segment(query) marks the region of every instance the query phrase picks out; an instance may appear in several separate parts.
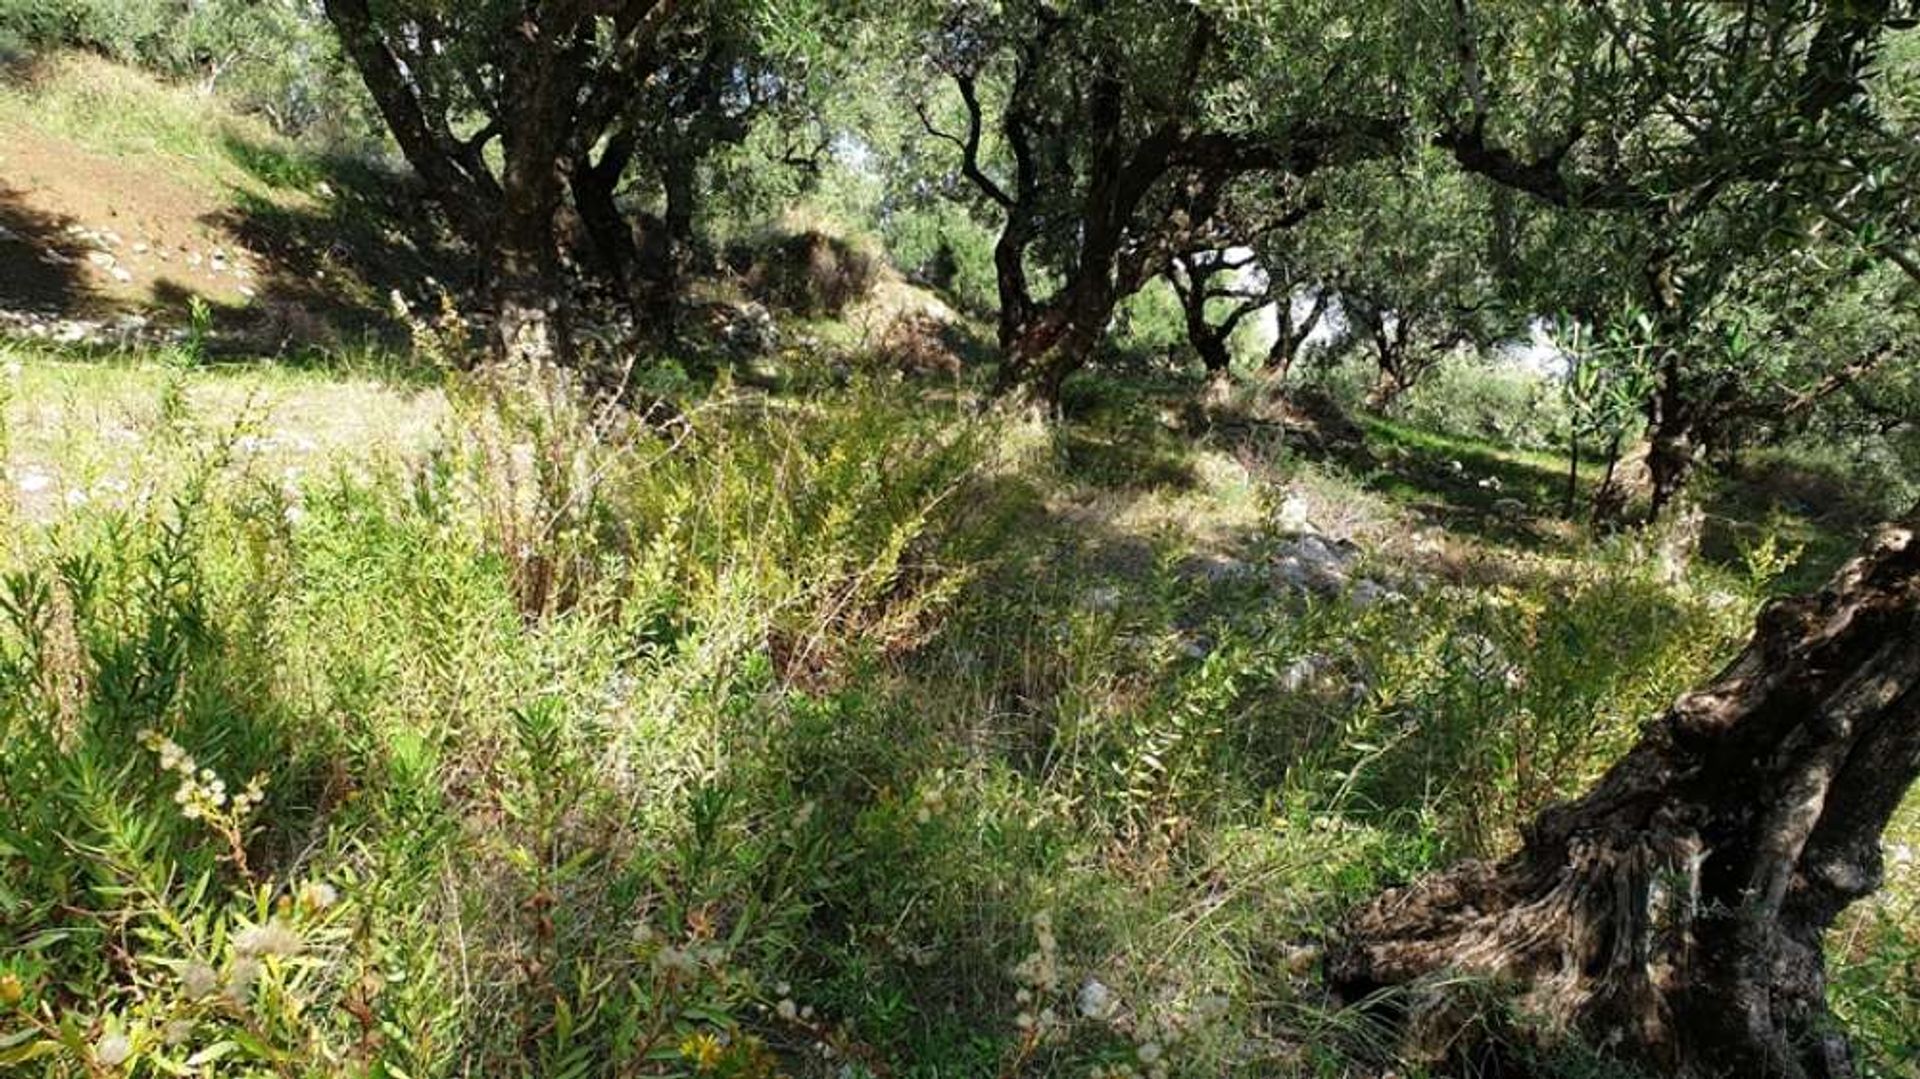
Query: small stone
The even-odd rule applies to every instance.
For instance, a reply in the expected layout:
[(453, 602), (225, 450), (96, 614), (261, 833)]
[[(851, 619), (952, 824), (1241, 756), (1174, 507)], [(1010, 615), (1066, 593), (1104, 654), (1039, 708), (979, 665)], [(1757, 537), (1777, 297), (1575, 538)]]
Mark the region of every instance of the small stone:
[(1350, 599), (1355, 608), (1363, 610), (1387, 602), (1398, 600), (1403, 598), (1399, 593), (1391, 590), (1370, 579), (1363, 579), (1355, 584)]
[(1279, 680), (1281, 688), (1287, 692), (1298, 692), (1310, 685), (1320, 672), (1325, 661), (1325, 656), (1311, 655), (1296, 660), (1281, 671)]
[(123, 283), (128, 283), (132, 281), (133, 277), (132, 273), (122, 266), (115, 265), (109, 270), (109, 274), (117, 281)]
[(1083, 1017), (1094, 1019), (1106, 1019), (1113, 1011), (1116, 1003), (1111, 989), (1096, 978), (1088, 977), (1081, 987), (1076, 998), (1076, 1006)]
[(109, 269), (117, 265), (117, 261), (112, 254), (102, 251), (94, 251), (87, 255), (88, 262), (98, 268)]

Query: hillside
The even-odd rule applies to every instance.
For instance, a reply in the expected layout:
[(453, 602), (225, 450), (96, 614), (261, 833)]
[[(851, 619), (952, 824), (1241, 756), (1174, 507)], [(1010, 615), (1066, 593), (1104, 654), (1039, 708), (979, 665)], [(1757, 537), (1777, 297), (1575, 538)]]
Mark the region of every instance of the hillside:
[(144, 324), (181, 328), (196, 297), (210, 305), (219, 326), (256, 354), (348, 345), (369, 334), (405, 334), (393, 320), (387, 293), (399, 286), (410, 296), (427, 296), (421, 282), (448, 258), (402, 178), (366, 161), (301, 148), (214, 98), (84, 54), (66, 53), (11, 69), (0, 91), (0, 267), (0, 315), (23, 332), (67, 340), (108, 339)]
[[(466, 258), (391, 166), (278, 137), (215, 99), (94, 58), (66, 54), (13, 74), (0, 93), (0, 1070), (26, 1075), (379, 1076), (1211, 1077), (1467, 1074), (1457, 1057), (1407, 1055), (1393, 1022), (1423, 1005), (1413, 990), (1348, 1001), (1329, 990), (1321, 965), (1357, 903), (1463, 860), (1508, 857), (1537, 813), (1586, 789), (1671, 702), (1734, 656), (1770, 600), (1825, 580), (1867, 534), (1886, 493), (1829, 457), (1776, 447), (1700, 480), (1693, 510), (1645, 531), (1592, 528), (1583, 513), (1604, 466), (1568, 463), (1535, 429), (1557, 390), (1534, 374), (1459, 362), (1389, 409), (1368, 410), (1351, 364), (1289, 383), (1261, 369), (1212, 378), (1140, 333), (1070, 382), (1058, 413), (984, 406), (993, 325), (879, 225), (842, 236), (821, 195), (726, 225), (740, 264), (697, 281), (672, 345), (600, 344), (598, 311), (583, 316), (578, 368), (489, 366), (466, 332), (487, 313), (439, 307)], [(1885, 881), (1828, 935), (1830, 997), (1871, 1076), (1904, 1076), (1920, 1058), (1920, 795), (1909, 794), (1885, 835)], [(1479, 1028), (1544, 1077), (1639, 1075), (1598, 1047), (1535, 1039), (1493, 982), (1467, 979)], [(800, 249), (798, 282), (778, 280), (780, 249)], [(814, 304), (821, 278), (858, 296)]]

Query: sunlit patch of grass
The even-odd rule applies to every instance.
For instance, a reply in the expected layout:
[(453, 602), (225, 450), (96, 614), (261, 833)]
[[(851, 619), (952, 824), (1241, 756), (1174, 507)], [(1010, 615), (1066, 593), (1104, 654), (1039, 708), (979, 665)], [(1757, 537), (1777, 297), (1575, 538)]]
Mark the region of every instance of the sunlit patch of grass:
[(228, 144), (237, 137), (259, 145), (281, 145), (266, 129), (237, 118), (217, 99), (183, 86), (171, 86), (132, 68), (81, 53), (60, 53), (40, 60), (27, 77), (0, 87), (0, 115), (12, 122), (26, 124), (94, 152), (114, 156), (160, 157), (172, 160), (211, 185), (251, 184), (251, 174), (234, 160)]

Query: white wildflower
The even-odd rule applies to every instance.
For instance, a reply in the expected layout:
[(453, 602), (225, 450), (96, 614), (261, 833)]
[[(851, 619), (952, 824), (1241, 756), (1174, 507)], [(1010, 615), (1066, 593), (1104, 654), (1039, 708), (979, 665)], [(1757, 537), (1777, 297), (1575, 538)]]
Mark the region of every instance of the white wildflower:
[(180, 979), (182, 991), (190, 998), (197, 999), (211, 994), (218, 986), (218, 975), (209, 965), (199, 962), (190, 962), (181, 970)]
[(249, 1002), (254, 985), (263, 970), (261, 962), (257, 959), (250, 956), (243, 956), (235, 960), (230, 969), (227, 984), (227, 995), (233, 1002), (244, 1006)]
[(104, 1035), (93, 1046), (93, 1057), (96, 1064), (108, 1068), (117, 1068), (126, 1062), (132, 1054), (132, 1043), (124, 1034), (116, 1032)]
[(654, 963), (661, 970), (671, 973), (692, 973), (697, 965), (694, 957), (687, 951), (673, 947), (664, 947), (654, 955)]
[(338, 900), (337, 890), (328, 883), (321, 881), (309, 881), (300, 888), (299, 899), (300, 905), (314, 911), (323, 911), (333, 906)]
[(305, 944), (299, 934), (280, 920), (276, 919), (263, 925), (250, 927), (244, 930), (235, 937), (235, 948), (240, 954), (248, 956), (263, 956), (268, 955), (291, 956), (298, 954)]
[(1279, 683), (1282, 690), (1291, 693), (1298, 692), (1310, 685), (1320, 671), (1321, 664), (1317, 656), (1307, 656), (1296, 660), (1285, 668), (1280, 674)]

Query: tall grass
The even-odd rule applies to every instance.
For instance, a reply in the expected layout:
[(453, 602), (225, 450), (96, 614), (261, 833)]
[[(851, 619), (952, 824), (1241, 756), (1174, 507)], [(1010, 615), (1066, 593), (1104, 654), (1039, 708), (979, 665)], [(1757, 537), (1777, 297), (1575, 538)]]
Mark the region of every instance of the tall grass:
[[(1060, 509), (1085, 480), (1042, 432), (865, 383), (815, 399), (715, 397), (640, 416), (584, 398), (553, 377), (475, 378), (449, 387), (452, 415), (430, 451), (285, 483), (250, 470), (219, 424), (182, 422), (149, 463), (167, 481), (145, 502), (93, 503), (7, 538), (0, 607), (0, 1063), (48, 1076), (1339, 1075), (1391, 1056), (1371, 1022), (1324, 999), (1312, 977), (1317, 941), (1351, 900), (1459, 854), (1500, 854), (1527, 813), (1589, 779), (1661, 702), (1712, 664), (1749, 616), (1753, 595), (1729, 577), (1669, 586), (1626, 544), (1573, 561), (1514, 560), (1506, 588), (1428, 583), (1385, 605), (1302, 599), (1251, 578), (1212, 582), (1188, 571), (1196, 535), (1160, 522), (1140, 535), (1109, 535)], [(1244, 499), (1270, 500), (1282, 476), (1242, 477)], [(1145, 560), (1113, 560), (1102, 544), (1143, 544)], [(1902, 1014), (1856, 993), (1854, 1015)]]

